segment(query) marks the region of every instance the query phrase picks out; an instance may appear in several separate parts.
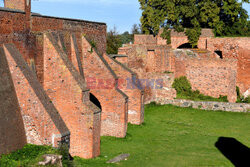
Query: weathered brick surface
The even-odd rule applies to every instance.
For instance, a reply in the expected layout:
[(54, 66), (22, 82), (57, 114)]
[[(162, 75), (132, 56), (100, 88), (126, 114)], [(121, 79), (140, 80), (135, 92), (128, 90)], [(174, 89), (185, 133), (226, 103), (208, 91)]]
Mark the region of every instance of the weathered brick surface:
[(4, 6), (5, 8), (18, 9), (24, 11), (25, 11), (25, 6), (26, 0), (14, 0), (16, 1), (10, 0), (4, 0)]
[(105, 54), (103, 56), (110, 66), (114, 71), (119, 78), (118, 83), (118, 88), (120, 89), (129, 97), (128, 102), (128, 122), (139, 125), (139, 124), (143, 123), (144, 119), (144, 96), (143, 92), (138, 86), (136, 82), (137, 78), (136, 74), (133, 72), (127, 67), (123, 65), (114, 59)]
[[(20, 41), (25, 44), (30, 40), (27, 37), (27, 24), (30, 24), (31, 32), (41, 32), (50, 30), (55, 31), (77, 32), (85, 35), (90, 41), (95, 41), (97, 50), (101, 54), (106, 53), (106, 24), (102, 23), (92, 22), (80, 20), (68, 19), (52, 17), (32, 14), (30, 19), (28, 19), (24, 12), (17, 12), (2, 10), (0, 10), (0, 34), (1, 36), (0, 43), (3, 43), (7, 41)], [(13, 38), (13, 34), (15, 36), (19, 35), (19, 38)], [(5, 35), (12, 35), (8, 37)]]
[[(219, 50), (217, 51), (222, 51), (223, 57), (223, 59), (228, 58), (234, 58), (238, 60), (237, 86), (239, 86), (242, 93), (249, 89), (250, 81), (250, 75), (248, 71), (250, 70), (250, 66), (249, 62), (250, 58), (250, 49), (249, 51), (250, 46), (249, 42), (250, 38), (249, 37), (227, 38), (214, 38), (212, 33), (211, 30), (207, 29), (203, 29), (202, 34), (198, 42), (198, 48), (201, 49), (206, 49), (211, 52), (211, 56), (215, 57), (219, 57), (215, 55), (213, 55), (214, 51)], [(184, 33), (172, 33), (171, 36), (171, 45), (173, 49), (175, 49), (179, 47), (179, 46), (183, 44), (188, 43), (188, 39), (185, 35)], [(166, 44), (166, 40), (164, 40), (159, 36), (157, 36), (157, 40), (158, 44)]]
[[(207, 57), (217, 59), (220, 57), (213, 52), (217, 50), (222, 52), (223, 59), (229, 59), (233, 58), (238, 60), (237, 75), (237, 86), (239, 86), (242, 94), (249, 89), (249, 85), (250, 85), (249, 81), (250, 76), (249, 75), (250, 66), (249, 62), (250, 56), (249, 58), (250, 53), (249, 48), (250, 48), (249, 43), (249, 38), (245, 37), (246, 38), (214, 38), (211, 29), (203, 29), (202, 34), (198, 42), (198, 46), (199, 50), (194, 50), (199, 56), (204, 58)], [(188, 40), (184, 33), (180, 33), (172, 32), (171, 35), (171, 39), (172, 43), (171, 44), (172, 48), (176, 49), (178, 47), (183, 44), (188, 43)], [(146, 52), (141, 52), (141, 49), (137, 49), (138, 57), (143, 54), (148, 55), (147, 58), (148, 58), (147, 62), (151, 60), (151, 61), (146, 69), (149, 69), (149, 71), (156, 69), (156, 64), (159, 65), (156, 61), (160, 59), (155, 57), (157, 56), (156, 51), (153, 53), (152, 51), (146, 54)], [(132, 57), (137, 57), (129, 52), (135, 52), (132, 46), (126, 46), (128, 47), (119, 49), (119, 54), (133, 55)], [(148, 38), (153, 36), (146, 37), (142, 36), (140, 40), (140, 36), (136, 36), (138, 42), (141, 41), (140, 48), (148, 46), (148, 42), (156, 41), (154, 40), (147, 41)], [(140, 64), (143, 65), (143, 62), (140, 62), (138, 58), (133, 60), (128, 56), (128, 64), (135, 66)], [(173, 71), (174, 65), (170, 64), (177, 64), (182, 62), (176, 62), (175, 63), (173, 59), (169, 59), (170, 66), (166, 69), (169, 71)], [(166, 40), (163, 40), (159, 35), (156, 37), (157, 41), (157, 45), (166, 45)], [(179, 68), (184, 68), (180, 63)], [(180, 72), (184, 70), (179, 70)]]
[(28, 143), (40, 145), (52, 145), (56, 147), (59, 143), (63, 137), (71, 135), (69, 131), (54, 105), (51, 103), (49, 98), (46, 94), (42, 87), (39, 83), (34, 73), (30, 69), (27, 65), (22, 57), (18, 52), (14, 45), (9, 44), (5, 45), (4, 49), (8, 62), (17, 95), (18, 101), (20, 107), (23, 120)]
[(197, 55), (188, 55), (184, 52), (180, 53), (176, 53), (175, 60), (175, 77), (186, 76), (191, 83), (193, 89), (198, 90), (203, 94), (215, 97), (219, 97), (220, 95), (227, 96), (230, 102), (235, 102), (237, 98), (236, 92), (235, 90), (236, 86), (237, 66), (237, 60), (233, 59), (221, 60), (222, 59), (200, 58), (194, 57)]
[(149, 103), (156, 100), (161, 98), (172, 99), (176, 96), (176, 92), (171, 86), (174, 77), (170, 75), (164, 74), (172, 70), (172, 61), (173, 57), (168, 46), (158, 45), (138, 45), (134, 44), (120, 49), (118, 54), (126, 54), (128, 57), (127, 66), (137, 74), (141, 82), (141, 86), (145, 91), (145, 103)]
[(213, 53), (214, 51), (218, 50), (222, 51), (223, 57), (223, 59), (233, 58), (238, 60), (238, 67), (237, 72), (238, 70), (237, 79), (237, 84), (240, 88), (241, 92), (243, 93), (250, 88), (250, 72), (249, 74), (250, 68), (250, 44), (250, 40), (249, 36), (244, 38), (216, 38), (208, 39), (207, 43), (208, 47), (207, 49)]
[(134, 35), (134, 44), (141, 44), (145, 45), (150, 44), (156, 44), (156, 42), (157, 42), (155, 37), (152, 35)]
[(150, 91), (150, 96), (147, 96), (145, 100), (145, 104), (146, 102), (147, 104), (154, 101), (158, 101), (160, 99), (164, 100), (165, 99), (173, 99), (176, 97), (176, 93), (175, 89), (172, 88), (172, 86), (174, 79), (174, 74), (170, 74), (159, 72), (148, 72), (146, 75), (146, 81), (141, 81), (141, 84), (144, 88), (145, 86), (147, 90)]
[(18, 149), (21, 149), (26, 143), (26, 137), (25, 133), (24, 126), (21, 114), (21, 110), (18, 101), (11, 75), (7, 60), (5, 56), (4, 51), (2, 47), (0, 47), (0, 102), (0, 131), (1, 135), (0, 140), (0, 155), (9, 153)]
[(101, 104), (102, 112), (101, 135), (109, 136), (124, 137), (126, 136), (128, 116), (128, 106), (127, 95), (122, 92), (117, 86), (118, 82), (118, 78), (114, 72), (103, 57), (97, 54), (94, 48), (92, 48), (88, 41), (82, 35), (82, 47), (83, 59), (82, 64), (83, 66), (84, 76), (86, 79), (88, 88), (90, 88), (90, 92), (98, 99)]
[(71, 133), (70, 148), (70, 153), (74, 156), (78, 156), (86, 158), (91, 158), (100, 155), (100, 137), (98, 132), (100, 131), (100, 110), (94, 104), (89, 101), (89, 95), (88, 90), (85, 82), (71, 62), (68, 57), (63, 51), (60, 47), (57, 42), (51, 34), (44, 35), (44, 88), (51, 100), (55, 105), (58, 109), (59, 112), (69, 129)]

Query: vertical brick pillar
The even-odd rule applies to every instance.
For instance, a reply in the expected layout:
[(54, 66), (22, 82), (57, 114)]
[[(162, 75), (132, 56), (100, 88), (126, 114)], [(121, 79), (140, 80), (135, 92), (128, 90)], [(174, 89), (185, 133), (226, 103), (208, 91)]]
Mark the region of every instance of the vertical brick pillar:
[(26, 26), (26, 30), (29, 32), (31, 29), (31, 0), (26, 0), (25, 5), (25, 16)]

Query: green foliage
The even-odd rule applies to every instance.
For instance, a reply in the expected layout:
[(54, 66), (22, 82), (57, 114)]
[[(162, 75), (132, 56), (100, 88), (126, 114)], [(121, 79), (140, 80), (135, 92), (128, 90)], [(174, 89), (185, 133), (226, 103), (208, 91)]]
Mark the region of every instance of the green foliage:
[(162, 73), (167, 74), (173, 74), (173, 72), (169, 71), (165, 71)]
[(131, 35), (128, 31), (126, 31), (122, 34), (118, 34), (116, 27), (115, 27), (108, 32), (107, 35), (107, 53), (110, 54), (117, 54), (120, 47), (122, 47), (122, 44), (127, 44), (134, 41), (134, 34), (141, 34), (141, 25), (134, 24), (132, 27), (131, 31)]
[(47, 154), (59, 154), (58, 150), (55, 149), (49, 146), (38, 146), (29, 144), (25, 146), (24, 147), (24, 148), (7, 155), (2, 155), (1, 159), (0, 160), (0, 166), (3, 167), (8, 167), (27, 166), (35, 166), (38, 162), (42, 160), (42, 155)]
[(192, 46), (192, 48), (193, 48), (198, 45), (198, 41), (201, 34), (201, 29), (199, 28), (195, 28), (197, 29), (187, 29), (185, 33), (187, 36), (189, 40), (189, 42)]
[(161, 36), (162, 38), (167, 40), (167, 44), (171, 44), (171, 29), (164, 28), (162, 33)]
[(133, 24), (131, 31), (131, 33), (132, 35), (137, 34), (141, 34), (141, 25)]
[(119, 36), (120, 39), (122, 44), (127, 44), (131, 42), (133, 42), (133, 34), (131, 34), (127, 31), (122, 34), (120, 35)]
[(180, 77), (175, 79), (173, 84), (172, 87), (175, 88), (175, 89), (177, 93), (177, 98), (180, 99), (185, 99), (197, 101), (215, 101), (224, 102), (228, 102), (227, 97), (228, 96), (220, 96), (219, 98), (215, 98), (210, 96), (207, 96), (202, 94), (197, 90), (193, 91), (190, 83), (186, 77), (184, 76)]
[(237, 102), (241, 102), (242, 101), (239, 87), (237, 86), (236, 86), (237, 100)]
[[(197, 109), (176, 107), (171, 105), (145, 105), (145, 123), (139, 126), (129, 124), (126, 138), (104, 137), (101, 138), (101, 154), (99, 157), (92, 159), (83, 159), (78, 157), (74, 157), (74, 163), (75, 167), (148, 167), (150, 166), (155, 167), (169, 167), (176, 166), (180, 167), (185, 166), (222, 166), (233, 167), (233, 165), (213, 146), (220, 136), (232, 136), (248, 147), (250, 143), (249, 125), (250, 113), (237, 113), (213, 111), (205, 111)], [(51, 153), (55, 154), (59, 151), (47, 146), (40, 146), (28, 145), (23, 149), (9, 155), (4, 155), (0, 160), (0, 167), (33, 167), (38, 161), (40, 155)], [(108, 164), (105, 162), (123, 153), (129, 153), (130, 157), (126, 161), (122, 161), (116, 164)], [(166, 161), (166, 157), (169, 159)]]
[(249, 96), (245, 98), (242, 96), (241, 95), (240, 90), (238, 86), (236, 86), (237, 98), (237, 103), (250, 103), (250, 96)]
[(244, 0), (241, 3), (237, 0), (208, 0), (204, 1), (190, 0), (164, 0), (166, 1), (158, 0), (139, 0), (142, 12), (141, 20), (142, 28), (143, 33), (157, 35), (161, 26), (164, 30), (162, 37), (169, 40), (168, 41), (170, 44), (170, 36), (167, 32), (167, 30), (173, 29), (178, 32), (185, 32), (188, 37), (189, 41), (193, 47), (197, 45), (197, 42), (200, 36), (201, 28), (213, 28), (216, 36), (249, 36), (250, 33), (248, 17), (247, 11), (242, 7), (242, 3), (249, 3), (249, 0)]
[(114, 28), (110, 30), (107, 34), (107, 53), (110, 54), (117, 54), (118, 52), (118, 47), (119, 49), (122, 45), (122, 42), (120, 38), (119, 37), (118, 33), (116, 29), (116, 27), (114, 27)]
[(92, 40), (90, 42), (91, 47), (91, 51), (90, 52), (92, 53), (94, 48), (96, 48), (96, 42)]
[(175, 88), (176, 92), (177, 90), (177, 94), (185, 94), (187, 95), (191, 93), (192, 92), (192, 88), (190, 83), (186, 77), (184, 76), (180, 77), (175, 79), (173, 84), (172, 87)]

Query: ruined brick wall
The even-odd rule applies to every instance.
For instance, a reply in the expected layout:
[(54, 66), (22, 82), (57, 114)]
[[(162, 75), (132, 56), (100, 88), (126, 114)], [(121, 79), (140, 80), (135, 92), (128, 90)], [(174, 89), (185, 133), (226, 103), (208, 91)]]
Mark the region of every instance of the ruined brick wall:
[[(236, 58), (238, 61), (237, 85), (238, 86), (240, 87), (241, 93), (243, 93), (250, 88), (249, 86), (250, 84), (250, 75), (248, 71), (250, 70), (250, 66), (249, 62), (250, 58), (250, 50), (249, 37), (226, 38), (215, 38), (211, 29), (202, 29), (202, 33), (198, 42), (198, 48), (201, 49), (205, 49), (211, 52), (211, 54), (206, 54), (212, 57), (218, 57), (218, 55), (214, 54), (214, 51), (222, 51), (222, 53), (223, 59), (230, 58)], [(182, 31), (182, 33), (178, 33), (172, 30), (171, 35), (171, 45), (173, 49), (175, 49), (179, 47), (179, 46), (183, 44), (188, 43), (188, 39)], [(157, 38), (157, 44), (160, 45), (166, 45), (166, 40), (162, 39), (159, 34), (156, 38)]]
[(143, 92), (137, 85), (135, 80), (138, 79), (135, 73), (125, 66), (114, 59), (105, 54), (103, 56), (110, 66), (114, 71), (119, 78), (118, 83), (118, 88), (122, 90), (128, 97), (128, 122), (139, 125), (144, 122), (144, 97)]
[(250, 88), (250, 72), (249, 74), (250, 68), (250, 42), (249, 44), (250, 38), (248, 37), (241, 37), (239, 38), (214, 38), (208, 39), (207, 44), (208, 42), (208, 47), (207, 49), (212, 52), (216, 51), (217, 50), (222, 51), (223, 60), (229, 58), (234, 58), (238, 60), (238, 66), (237, 71), (238, 69), (237, 78), (237, 84), (240, 88), (242, 94), (243, 93)]
[(176, 93), (175, 89), (172, 88), (172, 86), (174, 79), (174, 74), (170, 73), (170, 74), (165, 73), (153, 72), (147, 72), (146, 75), (145, 79), (141, 80), (141, 85), (147, 89), (145, 90), (149, 95), (145, 97), (145, 103), (147, 104), (151, 102), (157, 102), (163, 101), (169, 99), (173, 99), (176, 97)]
[[(184, 32), (177, 32), (173, 30), (171, 32), (171, 45), (173, 49), (175, 49), (179, 47), (181, 45), (189, 42), (187, 37)], [(210, 38), (214, 37), (214, 35), (212, 29), (203, 29), (201, 30), (201, 34), (200, 38)], [(163, 30), (160, 30), (160, 31), (156, 38), (157, 38), (157, 44), (160, 45), (165, 45), (167, 44), (167, 40), (164, 39), (160, 36)]]
[(89, 91), (86, 87), (86, 83), (83, 78), (78, 72), (67, 56), (60, 47), (57, 42), (54, 38), (52, 34), (46, 34), (44, 37), (44, 81), (43, 85), (46, 92), (62, 117), (65, 123), (68, 127), (71, 133), (70, 146), (70, 153), (74, 156), (78, 156), (86, 158), (92, 158), (98, 156), (100, 153), (100, 109), (90, 102), (89, 97)]
[(11, 73), (20, 108), (27, 138), (27, 142), (32, 144), (43, 145), (52, 145), (56, 147), (59, 143), (62, 137), (69, 135), (70, 133), (67, 127), (63, 121), (54, 105), (50, 103), (50, 99), (46, 94), (42, 87), (39, 83), (35, 75), (30, 69), (27, 65), (25, 61), (13, 44), (5, 44), (4, 49), (5, 53)]
[(39, 16), (33, 16), (32, 19), (32, 31), (42, 31), (53, 30), (80, 33), (86, 37), (89, 40), (95, 43), (96, 43), (96, 47), (98, 51), (98, 53), (102, 54), (106, 52), (106, 24), (93, 22), (76, 20), (70, 19), (62, 19), (53, 17)]
[(25, 10), (25, 6), (26, 0), (14, 0), (16, 1), (10, 0), (4, 0), (4, 6), (5, 8), (18, 9), (24, 11)]
[(0, 95), (1, 93), (0, 100), (0, 107), (1, 111), (0, 118), (0, 131), (1, 135), (0, 140), (0, 155), (9, 153), (18, 149), (21, 149), (26, 143), (26, 137), (24, 128), (24, 124), (22, 118), (20, 108), (15, 90), (15, 88), (12, 80), (10, 71), (6, 57), (5, 57), (3, 48), (0, 48)]
[(138, 35), (134, 35), (134, 44), (146, 44), (144, 45), (151, 44), (149, 45), (156, 44), (157, 43), (156, 38), (152, 35), (140, 35), (136, 34)]
[(128, 116), (128, 106), (127, 95), (122, 92), (117, 86), (118, 78), (115, 73), (108, 64), (105, 59), (96, 52), (91, 46), (84, 36), (82, 36), (82, 42), (83, 40), (82, 46), (83, 60), (82, 62), (84, 74), (85, 80), (86, 78), (88, 88), (90, 88), (90, 92), (98, 99), (101, 104), (102, 111), (101, 134), (107, 136), (125, 137), (126, 136)]
[(141, 83), (140, 85), (142, 89), (144, 89), (145, 93), (144, 100), (145, 98), (145, 103), (149, 103), (153, 101), (157, 101), (162, 98), (163, 99), (172, 99), (176, 97), (176, 92), (171, 86), (174, 76), (166, 74), (173, 70), (172, 69), (173, 54), (169, 46), (149, 45), (137, 45), (135, 44), (128, 47), (120, 48), (118, 54), (124, 54), (128, 56), (127, 62), (127, 66), (138, 75), (138, 77)]
[(220, 95), (227, 96), (230, 102), (235, 102), (237, 97), (236, 98), (236, 93), (235, 89), (236, 87), (237, 65), (237, 60), (233, 59), (223, 60), (219, 59), (201, 58), (194, 57), (182, 54), (183, 55), (176, 55), (175, 60), (175, 77), (186, 76), (190, 82), (192, 86), (193, 90), (199, 90), (203, 94), (215, 97), (219, 97)]
[(171, 71), (171, 67), (172, 55), (170, 47), (165, 45), (166, 46), (160, 45), (131, 45), (133, 46), (122, 48), (120, 48), (118, 53), (128, 55), (128, 56), (127, 60), (123, 60), (125, 61), (129, 68), (142, 68), (146, 70), (146, 72), (162, 72)]
[[(87, 38), (95, 43), (96, 43), (96, 47), (99, 53), (102, 54), (106, 52), (106, 23), (101, 23), (86, 21), (70, 19), (66, 19), (46, 16), (36, 15), (32, 15), (31, 20), (31, 32), (42, 32), (50, 30), (52, 31), (56, 31), (77, 32), (83, 34)], [(17, 12), (2, 10), (0, 10), (0, 43), (15, 42), (19, 45), (23, 45), (23, 47), (18, 47), (22, 54), (22, 48), (27, 47), (23, 50), (29, 50), (28, 46), (25, 46), (29, 40), (29, 38), (26, 27), (26, 22), (25, 13), (21, 12)]]

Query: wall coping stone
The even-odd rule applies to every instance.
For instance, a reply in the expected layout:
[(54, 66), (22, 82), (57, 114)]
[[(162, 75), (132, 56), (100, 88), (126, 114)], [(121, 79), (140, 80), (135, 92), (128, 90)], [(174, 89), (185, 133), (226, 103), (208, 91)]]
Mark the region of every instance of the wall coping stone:
[(162, 104), (161, 105), (167, 104), (171, 104), (176, 106), (185, 107), (189, 107), (206, 110), (222, 111), (235, 112), (241, 112), (250, 113), (250, 104), (246, 103), (235, 103), (223, 102), (205, 101), (196, 101), (180, 99), (169, 100), (167, 99), (161, 100), (163, 99), (159, 99), (155, 102)]

